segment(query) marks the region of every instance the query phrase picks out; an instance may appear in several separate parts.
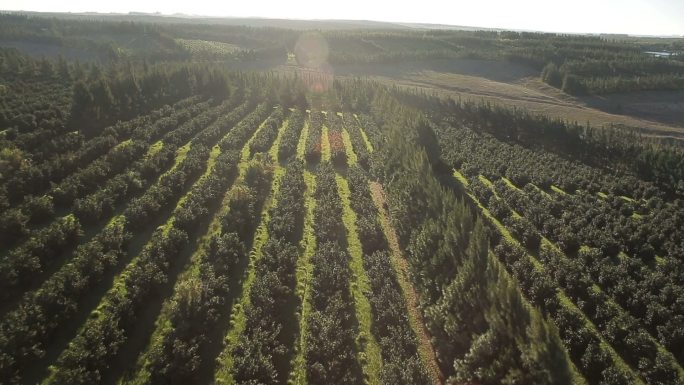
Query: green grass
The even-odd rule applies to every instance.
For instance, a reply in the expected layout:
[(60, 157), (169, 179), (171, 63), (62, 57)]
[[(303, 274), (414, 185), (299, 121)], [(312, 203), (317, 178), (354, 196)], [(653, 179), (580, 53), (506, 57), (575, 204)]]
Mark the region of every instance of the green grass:
[(280, 147), (281, 139), (282, 141), (282, 136), (287, 129), (289, 125), (289, 117), (283, 121), (282, 125), (279, 130), (277, 136), (268, 152), (269, 155), (277, 166), (278, 152)]
[(216, 162), (216, 160), (221, 153), (222, 152), (220, 146), (217, 144), (218, 145), (214, 145), (210, 151), (210, 156), (208, 162), (208, 169), (212, 169), (214, 166)]
[(527, 183), (530, 185), (540, 193), (540, 194), (549, 199), (552, 199), (551, 195), (547, 192), (540, 188), (535, 184), (530, 182), (531, 183)]
[(299, 385), (303, 385), (307, 383), (306, 376), (306, 360), (305, 356), (307, 333), (307, 320), (311, 311), (310, 296), (310, 284), (312, 277), (313, 267), (311, 263), (311, 259), (315, 252), (317, 246), (315, 237), (314, 226), (314, 212), (316, 204), (313, 194), (316, 188), (316, 182), (315, 175), (307, 170), (304, 170), (304, 180), (306, 185), (305, 200), (306, 214), (305, 212), (303, 235), (299, 248), (303, 251), (297, 261), (296, 276), (296, 292), (301, 301), (301, 308), (299, 318), (299, 335), (292, 366), (293, 370), (291, 374), (289, 383)]
[(427, 369), (432, 381), (433, 385), (438, 385), (443, 382), (441, 379), (442, 375), (437, 362), (435, 354), (420, 312), (416, 291), (409, 279), (406, 272), (402, 266), (402, 259), (406, 264), (398, 243), (390, 240), (397, 240), (393, 227), (383, 206), (382, 198), (372, 194), (373, 201), (376, 207), (378, 218), (382, 228), (383, 233), (390, 245), (390, 261), (402, 294), (405, 300), (407, 307), (407, 313), (410, 327), (417, 338), (418, 346), (418, 354), (423, 364)]
[(558, 187), (554, 185), (551, 185), (551, 190), (562, 195), (567, 195), (567, 193), (565, 191)]
[[(174, 162), (171, 168), (167, 171), (161, 175), (157, 176), (152, 184), (156, 184), (160, 180), (166, 175), (176, 170), (180, 165), (186, 157), (189, 151), (191, 146), (191, 142), (189, 141), (184, 145), (176, 149), (176, 153), (174, 158)], [(155, 146), (159, 146), (159, 150), (161, 150), (163, 143), (159, 145), (155, 142)]]
[[(632, 379), (632, 383), (637, 384), (644, 385), (644, 382), (614, 349), (611, 345), (607, 343), (595, 325), (571, 300), (565, 293), (563, 289), (558, 286), (557, 297), (560, 303), (570, 311), (580, 316), (584, 321), (588, 328), (594, 332), (600, 340), (600, 345), (611, 357), (617, 368), (624, 372)], [(480, 209), (483, 214), (495, 227), (501, 234), (504, 238), (512, 243), (524, 248), (517, 239), (515, 239), (505, 226), (492, 215), (487, 208), (483, 206), (475, 196), (468, 192), (467, 194)], [(530, 254), (526, 253), (527, 258), (533, 265), (537, 271), (546, 274), (543, 264), (536, 258)], [(454, 174), (457, 180), (456, 174)]]
[(303, 127), (300, 135), (300, 139), (297, 145), (296, 151), (296, 155), (297, 159), (304, 160), (304, 156), (306, 147), (306, 140), (304, 140), (308, 137), (309, 125), (309, 120), (307, 119)]
[(254, 237), (253, 246), (249, 254), (249, 262), (247, 275), (242, 284), (241, 295), (240, 300), (232, 307), (230, 319), (231, 319), (231, 327), (225, 338), (225, 346), (218, 360), (219, 364), (215, 374), (215, 384), (233, 384), (234, 380), (232, 376), (231, 369), (234, 361), (232, 352), (245, 328), (246, 323), (245, 310), (250, 302), (249, 296), (252, 285), (256, 277), (255, 266), (262, 256), (262, 247), (269, 240), (268, 227), (268, 223), (270, 220), (269, 210), (273, 205), (279, 184), (277, 179), (283, 174), (275, 174), (270, 194), (262, 209), (261, 220)]
[(133, 140), (129, 138), (119, 143), (111, 150), (116, 151), (117, 151), (131, 145), (132, 141)]
[[(201, 176), (195, 183), (196, 184), (208, 177), (209, 177), (213, 170), (216, 160), (221, 153), (221, 149), (218, 145), (214, 145), (209, 154), (205, 171)], [(168, 234), (175, 220), (175, 210), (167, 223), (164, 227), (164, 234)], [(177, 207), (181, 207), (185, 202), (188, 198), (189, 194), (184, 194), (181, 198), (177, 203)], [(183, 155), (187, 154), (187, 150)]]
[(599, 191), (599, 192), (595, 193), (601, 198), (604, 199), (608, 198), (608, 195), (605, 193)]
[(453, 174), (456, 179), (463, 185), (467, 187), (468, 185), (469, 187), (469, 182), (466, 177), (457, 170), (455, 169), (453, 169)]
[(264, 120), (250, 138), (245, 145), (241, 150), (240, 155), (240, 159), (245, 161), (241, 161), (238, 165), (239, 179), (243, 178), (249, 166), (248, 160), (251, 159), (251, 151), (250, 147), (252, 142), (264, 126), (265, 122)]
[(191, 146), (191, 142), (189, 142), (184, 145), (176, 149), (176, 155), (174, 163), (172, 170), (175, 170), (183, 161), (186, 157), (188, 152), (189, 152)]
[[(306, 188), (304, 200), (306, 209), (303, 228), (303, 234), (300, 245), (301, 254), (297, 261), (296, 274), (296, 293), (301, 302), (301, 307), (299, 315), (299, 334), (292, 363), (292, 369), (288, 383), (299, 385), (307, 384), (306, 373), (306, 356), (307, 320), (311, 311), (310, 296), (310, 285), (313, 269), (311, 259), (315, 252), (317, 246), (314, 229), (314, 212), (316, 205), (316, 201), (313, 195), (316, 189), (316, 179), (314, 174), (305, 169), (303, 172)], [(305, 144), (308, 137), (309, 120), (306, 120), (298, 142), (296, 157), (303, 162), (305, 161)]]
[(345, 148), (345, 152), (347, 157), (347, 161), (349, 166), (355, 166), (358, 162), (358, 158), (353, 149), (351, 140), (348, 132), (345, 127), (342, 130), (342, 137)]
[(155, 155), (163, 148), (164, 144), (161, 140), (159, 140), (150, 146), (145, 156), (145, 160)]
[(483, 175), (479, 173), (478, 178), (479, 180), (492, 191), (493, 195), (499, 200), (501, 199), (496, 190), (493, 183), (487, 178)]
[[(170, 321), (173, 304), (172, 297), (164, 302), (160, 314), (155, 323), (155, 329), (146, 348), (139, 357), (135, 366), (136, 370), (130, 379), (124, 378), (119, 381), (120, 384), (144, 384), (149, 383), (150, 374), (149, 369), (151, 354), (156, 350), (160, 348), (165, 336), (173, 330)], [(228, 204), (231, 197), (231, 188), (224, 193), (219, 210), (215, 213), (206, 232), (199, 240), (197, 249), (192, 254), (189, 265), (180, 275), (174, 287), (174, 294), (183, 283), (199, 276), (199, 264), (209, 245), (211, 237), (220, 232), (222, 218), (228, 213)], [(215, 145), (211, 150), (205, 174), (198, 181), (207, 176), (213, 168), (218, 157), (221, 153), (221, 146)], [(239, 165), (249, 164), (249, 145), (251, 138), (242, 150)], [(234, 182), (235, 187), (240, 184), (241, 178)], [(244, 154), (248, 157), (243, 158)]]
[[(215, 384), (231, 384), (235, 383), (231, 370), (234, 361), (232, 352), (245, 328), (246, 324), (245, 310), (250, 302), (250, 293), (252, 285), (256, 277), (256, 265), (262, 256), (262, 247), (269, 240), (268, 225), (270, 218), (270, 209), (276, 205), (280, 187), (280, 181), (285, 172), (284, 168), (277, 163), (277, 153), (284, 130), (282, 126), (275, 140), (268, 152), (274, 159), (275, 163), (273, 179), (270, 192), (262, 208), (261, 215), (261, 220), (256, 230), (249, 257), (250, 258), (246, 277), (242, 284), (240, 300), (234, 305), (231, 311), (231, 326), (225, 338), (225, 346), (218, 359), (218, 366), (215, 373)], [(243, 154), (249, 155), (249, 145), (257, 133), (255, 133), (243, 149)], [(259, 128), (263, 128), (263, 123)]]
[(525, 194), (526, 193), (512, 182), (512, 181), (505, 177), (500, 178), (512, 189), (521, 193)]
[[(468, 194), (481, 209), (486, 218), (490, 220), (505, 239), (515, 244), (521, 245), (519, 243), (512, 235), (504, 225), (500, 222), (485, 208), (481, 204), (474, 196), (469, 193)], [(573, 378), (573, 383), (578, 384), (587, 384), (586, 380), (579, 371), (574, 363), (570, 360), (568, 355), (568, 362), (571, 366), (571, 370)], [(576, 307), (565, 294), (559, 291), (557, 295), (559, 302), (575, 312), (580, 310), (576, 308)], [(543, 265), (535, 258), (528, 254), (526, 255), (536, 270), (541, 271), (543, 270)], [(581, 317), (587, 322), (589, 321), (584, 314), (580, 312)], [(526, 300), (527, 306), (532, 307), (532, 305)], [(513, 279), (510, 275), (508, 279)], [(495, 257), (494, 260), (499, 261)], [(599, 333), (599, 338), (602, 340)], [(504, 266), (501, 267), (506, 270)]]
[[(483, 175), (479, 173), (478, 177), (480, 181), (488, 187), (493, 194), (497, 200), (501, 200), (501, 198), (498, 194), (493, 183)], [(512, 216), (517, 219), (521, 219), (522, 217), (516, 210), (510, 209)], [(519, 191), (524, 194), (523, 190), (520, 190), (507, 179), (502, 178), (507, 181), (513, 189)]]
[[(648, 331), (644, 330), (648, 337), (660, 352), (670, 357), (678, 373), (680, 380), (684, 380), (684, 369), (677, 362), (676, 358), (657, 340), (651, 335)], [(606, 304), (615, 307), (624, 313), (628, 313), (625, 309), (612, 298), (609, 294), (605, 293), (602, 288), (595, 283), (593, 283), (591, 288), (595, 293), (604, 294), (607, 298)], [(560, 248), (547, 238), (542, 236), (541, 241), (542, 246), (545, 246), (550, 248), (567, 260), (571, 260)], [(628, 255), (621, 251), (618, 254), (618, 258), (622, 260), (629, 259)], [(590, 249), (588, 246), (583, 245), (579, 248), (582, 250)]]
[(331, 152), (328, 135), (328, 127), (325, 125), (323, 125), (321, 131), (321, 156), (323, 161), (330, 162), (331, 158)]
[(364, 129), (361, 127), (360, 122), (357, 115), (355, 114), (353, 115), (359, 125), (359, 130), (367, 148), (368, 152), (371, 153), (375, 150), (374, 149), (366, 134)]
[(478, 174), (478, 179), (489, 188), (494, 192), (494, 187), (492, 182), (485, 176), (481, 174)]
[[(119, 302), (127, 293), (126, 281), (131, 272), (137, 266), (141, 253), (139, 253), (131, 259), (124, 269), (114, 280), (111, 287), (94, 310), (90, 314), (90, 319), (98, 319), (103, 313), (108, 311), (110, 304)], [(176, 153), (176, 158), (173, 167), (161, 175), (158, 180), (174, 171), (181, 163), (186, 156), (190, 148), (190, 141), (187, 144), (179, 148)], [(163, 225), (157, 227), (166, 235), (173, 225), (175, 218), (175, 210)], [(50, 366), (47, 378), (41, 383), (46, 384), (53, 383), (56, 368)], [(186, 200), (192, 189), (191, 187), (181, 198), (177, 204), (177, 208), (182, 201)], [(124, 220), (123, 214), (116, 218), (117, 223)], [(86, 325), (85, 324), (80, 327), (78, 334), (82, 333)], [(151, 238), (143, 248), (144, 251), (152, 240)], [(207, 167), (202, 177), (208, 173), (210, 169)], [(193, 186), (199, 182), (200, 178), (198, 178), (193, 185)]]
[(356, 340), (359, 353), (359, 357), (365, 376), (370, 384), (378, 384), (380, 379), (380, 373), (382, 369), (382, 359), (379, 345), (372, 333), (372, 314), (370, 302), (365, 294), (371, 291), (370, 283), (363, 266), (363, 252), (356, 225), (356, 215), (351, 207), (350, 197), (351, 193), (347, 181), (340, 174), (336, 174), (336, 180), (343, 211), (342, 219), (347, 232), (348, 250), (351, 258), (350, 265), (354, 278), (350, 286), (360, 330)]
[[(669, 351), (647, 331), (648, 337), (654, 344), (659, 351), (665, 355), (670, 357), (678, 373), (680, 380), (684, 380), (684, 369), (677, 361), (670, 351)], [(541, 240), (543, 245), (552, 249), (567, 259), (570, 259), (560, 248), (547, 238), (542, 236)], [(619, 308), (621, 311), (627, 313), (625, 309), (613, 299), (610, 295), (606, 294), (608, 298), (606, 304)], [(603, 289), (595, 283), (593, 283), (591, 288), (595, 293), (604, 294)], [(628, 258), (628, 256), (622, 252), (619, 252), (618, 258), (623, 259)], [(656, 263), (661, 263), (664, 261), (661, 257), (655, 256)], [(586, 250), (590, 248), (587, 245), (582, 245), (579, 250)], [(589, 323), (593, 324), (593, 323), (585, 317)], [(571, 301), (568, 297), (567, 301)], [(594, 330), (598, 332), (598, 328)]]

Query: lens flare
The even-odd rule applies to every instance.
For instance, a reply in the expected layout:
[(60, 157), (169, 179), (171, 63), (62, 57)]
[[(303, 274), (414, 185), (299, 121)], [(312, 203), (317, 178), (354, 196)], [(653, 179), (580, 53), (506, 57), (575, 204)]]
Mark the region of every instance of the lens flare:
[(327, 41), (321, 33), (317, 32), (306, 32), (300, 36), (295, 46), (295, 56), (298, 66), (297, 75), (304, 83), (310, 91), (318, 93), (327, 91), (332, 85), (334, 74), (332, 68), (328, 62), (329, 48)]
[(319, 32), (307, 32), (300, 36), (295, 46), (295, 53), (298, 64), (305, 67), (312, 68), (317, 68), (328, 61), (329, 49), (326, 39)]

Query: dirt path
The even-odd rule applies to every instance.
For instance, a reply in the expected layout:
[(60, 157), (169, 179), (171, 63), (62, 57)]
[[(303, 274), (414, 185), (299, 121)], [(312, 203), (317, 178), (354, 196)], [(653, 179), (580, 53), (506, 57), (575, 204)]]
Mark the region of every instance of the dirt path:
[[(471, 76), (441, 74), (442, 78), (431, 77), (424, 73), (406, 77), (368, 76), (371, 80), (405, 89), (416, 89), (431, 93), (436, 91), (440, 95), (477, 102), (486, 101), (509, 108), (522, 108), (534, 114), (539, 114), (573, 122), (588, 123), (597, 128), (613, 125), (634, 129), (650, 137), (674, 138), (680, 140), (684, 139), (684, 130), (680, 125), (657, 121), (654, 117), (662, 118), (665, 112), (657, 111), (649, 115), (643, 111), (638, 114), (617, 114), (602, 110), (591, 104), (579, 99), (558, 95), (558, 92), (530, 81), (514, 83), (501, 83)], [(628, 111), (629, 106), (635, 105), (649, 112), (648, 99), (642, 102), (631, 104), (623, 103), (623, 108)], [(672, 109), (677, 109), (676, 103), (670, 103)], [(663, 103), (659, 103), (661, 110)], [(352, 77), (341, 77), (347, 79)]]
[(381, 224), (391, 250), (391, 261), (396, 271), (398, 280), (403, 294), (406, 301), (410, 324), (417, 337), (419, 354), (425, 365), (427, 366), (428, 372), (433, 384), (438, 385), (444, 384), (445, 380), (437, 362), (436, 355), (431, 343), (431, 339), (419, 308), (419, 304), (418, 295), (408, 276), (409, 267), (407, 261), (402, 252), (397, 239), (396, 233), (389, 220), (389, 213), (387, 212), (384, 191), (381, 185), (376, 182), (370, 182), (369, 185), (373, 200), (380, 214)]

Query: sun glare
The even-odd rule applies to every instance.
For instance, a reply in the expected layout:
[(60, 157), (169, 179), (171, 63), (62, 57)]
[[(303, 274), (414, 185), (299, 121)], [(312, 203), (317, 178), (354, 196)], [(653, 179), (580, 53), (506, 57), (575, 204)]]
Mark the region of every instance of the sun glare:
[(573, 33), (622, 33), (648, 35), (684, 35), (684, 2), (677, 0), (607, 0), (598, 2), (590, 0), (578, 0), (571, 3), (559, 1), (527, 0), (516, 1), (494, 0), (485, 2), (424, 0), (419, 5), (385, 0), (372, 2), (357, 0), (348, 0), (342, 3), (309, 0), (287, 1), (219, 2), (204, 0), (190, 2), (177, 0), (143, 2), (128, 0), (113, 2), (90, 2), (71, 0), (56, 2), (44, 0), (7, 0), (0, 7), (5, 10), (13, 10), (67, 12), (104, 12), (127, 13), (132, 11), (170, 15), (179, 14), (218, 17), (254, 17), (277, 18), (370, 20), (396, 22), (425, 23), (494, 28)]

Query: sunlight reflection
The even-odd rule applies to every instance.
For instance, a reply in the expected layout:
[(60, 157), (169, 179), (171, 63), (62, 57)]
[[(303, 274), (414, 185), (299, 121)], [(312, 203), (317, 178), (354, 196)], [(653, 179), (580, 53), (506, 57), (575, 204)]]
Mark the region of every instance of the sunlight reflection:
[(295, 46), (295, 55), (298, 66), (297, 75), (312, 92), (323, 92), (329, 89), (332, 85), (334, 74), (332, 67), (328, 62), (329, 48), (327, 41), (320, 32), (306, 32), (300, 36)]

